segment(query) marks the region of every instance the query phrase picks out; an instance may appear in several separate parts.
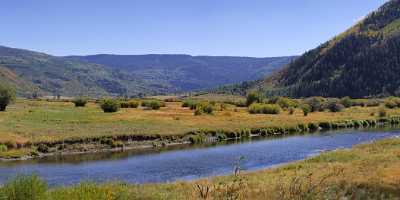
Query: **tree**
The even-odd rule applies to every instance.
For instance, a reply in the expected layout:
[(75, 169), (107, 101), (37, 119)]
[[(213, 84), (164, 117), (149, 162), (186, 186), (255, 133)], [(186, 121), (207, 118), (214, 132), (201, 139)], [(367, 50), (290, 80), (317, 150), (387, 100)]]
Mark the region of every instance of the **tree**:
[(15, 89), (12, 88), (8, 86), (2, 85), (0, 85), (0, 111), (5, 111), (7, 106), (15, 101), (16, 97), (16, 93)]

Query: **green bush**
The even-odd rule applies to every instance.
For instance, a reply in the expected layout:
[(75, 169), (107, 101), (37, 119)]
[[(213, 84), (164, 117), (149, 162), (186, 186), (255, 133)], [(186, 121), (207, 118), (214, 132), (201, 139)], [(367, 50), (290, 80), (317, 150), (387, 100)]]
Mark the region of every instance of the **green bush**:
[(47, 183), (40, 179), (37, 175), (33, 175), (29, 176), (20, 175), (6, 183), (1, 190), (5, 199), (10, 200), (39, 200), (46, 199)]
[(165, 105), (166, 107), (165, 102), (157, 100), (147, 100), (142, 102), (142, 106), (148, 108), (148, 109), (157, 110), (161, 108), (161, 107), (165, 107)]
[(281, 107), (280, 109), (279, 105), (273, 104), (268, 104), (254, 103), (249, 106), (249, 113), (252, 114), (279, 114), (281, 111)]
[(308, 116), (309, 112), (311, 112), (311, 106), (307, 104), (303, 104), (301, 107), (301, 108), (303, 112), (304, 116)]
[(214, 110), (214, 107), (212, 103), (205, 102), (201, 102), (201, 103), (196, 104), (196, 108), (194, 114), (196, 115), (200, 115), (204, 113), (205, 114), (212, 114)]
[(101, 109), (106, 113), (111, 113), (116, 112), (120, 109), (120, 105), (119, 101), (118, 101), (114, 99), (103, 99), (100, 104)]
[(340, 102), (344, 107), (348, 108), (353, 106), (354, 105), (353, 100), (349, 97), (345, 97), (341, 99)]
[(312, 97), (307, 99), (306, 98), (305, 103), (309, 105), (311, 110), (310, 111), (312, 112), (323, 111), (324, 107), (324, 103), (326, 102), (326, 99), (322, 97)]
[(297, 102), (288, 98), (283, 97), (279, 97), (276, 102), (276, 104), (278, 104), (281, 108), (286, 109), (290, 108), (291, 107), (297, 107)]
[(264, 96), (260, 93), (254, 92), (247, 94), (246, 102), (246, 106), (249, 106), (254, 103), (263, 103), (264, 101)]
[(0, 111), (5, 111), (7, 106), (15, 101), (16, 97), (16, 93), (15, 89), (12, 88), (5, 85), (0, 85)]
[(87, 98), (83, 97), (78, 97), (72, 100), (72, 101), (75, 105), (75, 107), (85, 107), (87, 103)]
[(194, 100), (189, 99), (184, 101), (183, 100), (182, 107), (187, 107), (193, 110), (196, 109), (196, 104), (197, 106), (198, 102)]
[(129, 101), (123, 101), (120, 103), (120, 107), (123, 108), (139, 108), (137, 107), (141, 104), (137, 101), (133, 100)]

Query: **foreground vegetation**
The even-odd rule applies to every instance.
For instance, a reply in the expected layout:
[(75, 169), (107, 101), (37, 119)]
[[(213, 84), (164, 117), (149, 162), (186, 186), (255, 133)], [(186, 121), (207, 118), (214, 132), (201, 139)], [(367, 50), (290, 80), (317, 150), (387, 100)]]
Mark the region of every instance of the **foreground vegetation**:
[(190, 182), (179, 182), (168, 184), (133, 185), (122, 183), (111, 183), (98, 185), (94, 183), (83, 183), (73, 186), (49, 189), (46, 183), (36, 176), (20, 176), (4, 185), (0, 190), (0, 197), (11, 200), (48, 199), (62, 200), (73, 199), (123, 200), (128, 199), (253, 199), (299, 200), (308, 199), (400, 199), (400, 147), (400, 139), (396, 139), (388, 139), (370, 144), (359, 145), (349, 150), (341, 150), (324, 153), (316, 157), (277, 168), (247, 173), (243, 173), (240, 168), (240, 161), (233, 169), (234, 173), (230, 176), (218, 177)]
[(396, 124), (400, 123), (400, 99), (395, 97), (383, 99), (327, 99), (320, 97), (314, 97), (305, 99), (269, 98), (250, 94), (247, 99), (240, 97), (213, 96), (208, 95), (203, 98), (199, 96), (183, 99), (170, 97), (162, 100), (158, 99), (108, 99), (96, 101), (90, 101), (82, 97), (71, 100), (19, 100), (14, 104), (8, 106), (7, 112), (0, 112), (0, 158), (8, 159), (34, 157), (47, 154), (77, 152), (89, 152), (117, 148), (134, 148), (153, 147), (190, 142), (194, 143), (251, 137), (293, 133), (304, 133), (320, 129), (352, 128), (374, 126), (380, 123), (387, 123)]

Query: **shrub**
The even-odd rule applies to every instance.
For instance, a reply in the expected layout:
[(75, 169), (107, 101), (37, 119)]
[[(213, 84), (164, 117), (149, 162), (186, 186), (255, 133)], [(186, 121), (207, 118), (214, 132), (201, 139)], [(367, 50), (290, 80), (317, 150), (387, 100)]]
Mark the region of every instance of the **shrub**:
[(75, 107), (85, 107), (87, 103), (87, 98), (83, 97), (78, 97), (74, 99), (73, 100), (72, 102), (75, 104)]
[(43, 153), (48, 153), (49, 151), (49, 147), (47, 145), (43, 144), (39, 144), (37, 148), (37, 151)]
[(394, 101), (390, 99), (386, 100), (385, 101), (385, 106), (390, 109), (393, 109), (397, 107), (397, 103)]
[(303, 112), (304, 116), (308, 116), (309, 112), (311, 112), (311, 106), (307, 104), (303, 104), (301, 107), (301, 108)]
[(382, 117), (380, 118), (385, 117), (387, 116), (387, 113), (385, 109), (383, 108), (381, 108), (378, 112), (379, 117)]
[(214, 110), (214, 106), (210, 103), (206, 102), (201, 102), (203, 103), (198, 103), (196, 106), (195, 113), (193, 114), (198, 115), (200, 115), (204, 113), (207, 114), (212, 114)]
[(289, 109), (289, 114), (292, 115), (294, 114), (295, 110), (295, 108), (291, 107)]
[(288, 98), (283, 97), (279, 97), (277, 101), (276, 100), (276, 104), (277, 104), (282, 108), (286, 109), (292, 107), (297, 107), (297, 103), (295, 101)]
[(269, 104), (253, 103), (249, 108), (249, 113), (252, 114), (279, 114), (281, 112), (281, 108), (278, 105), (274, 104)]
[(183, 101), (182, 106), (183, 107), (187, 107), (193, 110), (194, 109), (196, 108), (196, 105), (198, 102), (194, 100), (189, 100), (191, 99)]
[(103, 99), (100, 104), (102, 110), (106, 113), (110, 113), (117, 112), (120, 108), (120, 104), (117, 100), (111, 99)]
[(148, 108), (148, 109), (157, 110), (161, 108), (161, 107), (165, 107), (165, 103), (161, 101), (157, 100), (146, 100), (148, 101), (144, 101), (142, 102), (142, 106)]
[(123, 108), (136, 108), (138, 107), (140, 103), (138, 101), (132, 100), (130, 101), (124, 101), (120, 103), (120, 107)]
[(341, 99), (340, 102), (344, 107), (348, 108), (352, 106), (353, 106), (354, 103), (353, 102), (351, 98), (349, 97), (345, 97)]
[(305, 103), (309, 105), (311, 110), (310, 111), (312, 112), (323, 111), (324, 107), (323, 107), (325, 100), (326, 102), (325, 98), (321, 97), (312, 97), (307, 99), (306, 98)]
[(328, 102), (328, 104), (326, 106), (327, 109), (329, 109), (329, 111), (334, 112), (341, 112), (345, 107), (345, 106), (341, 104), (334, 101), (330, 102)]
[(1, 190), (6, 199), (11, 200), (33, 200), (46, 199), (47, 183), (40, 179), (37, 175), (33, 175), (29, 176), (20, 175), (18, 176), (12, 180), (6, 183)]
[(367, 100), (367, 101), (365, 106), (370, 107), (376, 107), (380, 105), (380, 102), (378, 100), (374, 99), (371, 99)]
[(15, 89), (12, 88), (4, 85), (0, 85), (0, 111), (5, 111), (7, 106), (15, 101), (16, 97), (16, 93)]
[(254, 92), (247, 94), (246, 102), (246, 106), (249, 106), (254, 103), (262, 103), (264, 100), (264, 96), (262, 94)]

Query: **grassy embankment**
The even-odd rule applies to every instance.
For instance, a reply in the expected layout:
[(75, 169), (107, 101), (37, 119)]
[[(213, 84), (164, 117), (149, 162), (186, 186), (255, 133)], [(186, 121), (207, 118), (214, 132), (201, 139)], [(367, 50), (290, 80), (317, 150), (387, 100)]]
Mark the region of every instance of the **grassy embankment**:
[[(200, 140), (203, 135), (223, 136), (223, 138), (247, 136), (251, 133), (260, 135), (281, 134), (292, 132), (307, 132), (311, 127), (326, 126), (326, 122), (335, 122), (333, 128), (340, 127), (348, 127), (367, 126), (375, 123), (378, 118), (379, 107), (363, 107), (357, 106), (348, 108), (341, 112), (314, 112), (305, 117), (299, 108), (294, 109), (294, 113), (290, 115), (288, 110), (276, 115), (263, 115), (249, 114), (247, 108), (243, 108), (229, 105), (222, 111), (216, 111), (211, 115), (194, 116), (193, 110), (181, 107), (181, 102), (169, 102), (159, 110), (147, 110), (140, 107), (136, 109), (123, 109), (115, 113), (103, 113), (96, 103), (88, 103), (86, 107), (76, 108), (71, 102), (54, 102), (19, 100), (14, 104), (9, 106), (6, 112), (0, 112), (0, 143), (8, 146), (7, 151), (0, 151), (0, 158), (10, 158), (33, 154), (39, 148), (43, 152), (71, 150), (86, 151), (97, 147), (93, 143), (99, 143), (110, 146), (124, 146), (118, 142), (130, 141), (134, 146), (136, 141), (149, 141), (149, 145), (158, 145), (167, 143), (190, 141), (191, 137), (196, 136), (194, 140)], [(386, 110), (388, 116), (400, 116), (400, 108)], [(370, 120), (368, 121), (361, 121), (357, 124), (350, 120)]]
[[(306, 160), (286, 165), (278, 168), (246, 173), (238, 173), (234, 175), (201, 180), (190, 182), (180, 182), (165, 184), (132, 185), (120, 183), (111, 183), (99, 185), (92, 183), (82, 183), (75, 186), (51, 189), (46, 189), (46, 184), (35, 178), (21, 178), (11, 181), (0, 190), (0, 195), (12, 199), (29, 199), (33, 196), (40, 197), (35, 199), (53, 199), (57, 200), (74, 199), (122, 200), (127, 199), (252, 199), (300, 200), (309, 199), (400, 199), (400, 139), (387, 139), (370, 144), (359, 145), (349, 150), (341, 150), (323, 153), (322, 155)], [(19, 198), (12, 198), (14, 194), (19, 194)]]

